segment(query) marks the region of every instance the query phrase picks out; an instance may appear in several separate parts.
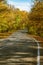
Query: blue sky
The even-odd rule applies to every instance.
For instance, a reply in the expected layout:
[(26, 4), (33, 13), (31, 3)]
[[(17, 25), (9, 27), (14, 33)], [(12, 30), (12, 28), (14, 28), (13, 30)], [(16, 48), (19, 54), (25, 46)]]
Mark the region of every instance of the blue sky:
[(8, 4), (14, 5), (15, 7), (20, 9), (21, 10), (30, 11), (32, 3), (31, 0), (8, 0)]

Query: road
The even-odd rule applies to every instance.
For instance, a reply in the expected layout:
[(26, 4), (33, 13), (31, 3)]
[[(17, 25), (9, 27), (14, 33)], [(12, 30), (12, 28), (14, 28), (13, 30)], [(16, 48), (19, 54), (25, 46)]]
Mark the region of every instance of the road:
[[(14, 33), (10, 36), (8, 37), (10, 38), (5, 39), (1, 39), (0, 42), (0, 65), (43, 65), (43, 48), (39, 42), (38, 42), (33, 38), (32, 38), (26, 34), (27, 33), (22, 31), (18, 31)], [(39, 43), (39, 48), (38, 46)], [(38, 57), (38, 55), (39, 55), (39, 56)]]

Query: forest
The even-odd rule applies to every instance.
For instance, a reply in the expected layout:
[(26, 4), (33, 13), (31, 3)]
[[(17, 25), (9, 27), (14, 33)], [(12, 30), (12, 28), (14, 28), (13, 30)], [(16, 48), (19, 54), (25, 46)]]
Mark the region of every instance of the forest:
[(28, 30), (28, 34), (36, 35), (39, 36), (43, 37), (43, 1), (41, 0), (33, 0), (34, 3), (31, 9), (32, 10), (28, 12), (24, 11), (20, 11), (17, 7), (16, 9), (14, 6), (8, 4), (7, 1), (8, 0), (0, 0), (0, 33), (13, 32), (16, 30), (28, 29), (26, 30)]

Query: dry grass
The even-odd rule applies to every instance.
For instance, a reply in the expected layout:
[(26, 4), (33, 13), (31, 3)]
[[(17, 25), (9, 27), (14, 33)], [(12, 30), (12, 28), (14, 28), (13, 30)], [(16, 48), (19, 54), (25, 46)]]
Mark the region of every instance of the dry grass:
[(35, 38), (38, 42), (39, 42), (42, 47), (43, 47), (43, 38), (39, 36), (31, 35), (28, 36)]
[(0, 39), (6, 38), (12, 34), (14, 32), (8, 32), (4, 33), (0, 33)]
[(37, 40), (38, 40), (41, 46), (43, 47), (43, 38), (39, 36), (32, 36)]
[(41, 42), (43, 42), (43, 38), (39, 36), (32, 35), (34, 38)]

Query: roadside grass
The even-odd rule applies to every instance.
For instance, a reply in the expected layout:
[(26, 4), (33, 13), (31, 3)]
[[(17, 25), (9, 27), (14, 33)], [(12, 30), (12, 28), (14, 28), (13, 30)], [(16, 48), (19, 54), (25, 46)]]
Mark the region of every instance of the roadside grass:
[(0, 33), (0, 39), (4, 39), (10, 36), (13, 32), (8, 32), (4, 33)]
[(37, 35), (27, 34), (29, 36), (34, 38), (40, 42), (43, 42), (43, 37)]
[(34, 38), (40, 42), (43, 42), (43, 38), (42, 37), (33, 35)]
[(33, 36), (40, 44), (43, 48), (43, 38), (39, 36)]
[(43, 47), (43, 37), (38, 36), (34, 35), (32, 35), (28, 34), (29, 37), (34, 38), (39, 42), (42, 47)]

